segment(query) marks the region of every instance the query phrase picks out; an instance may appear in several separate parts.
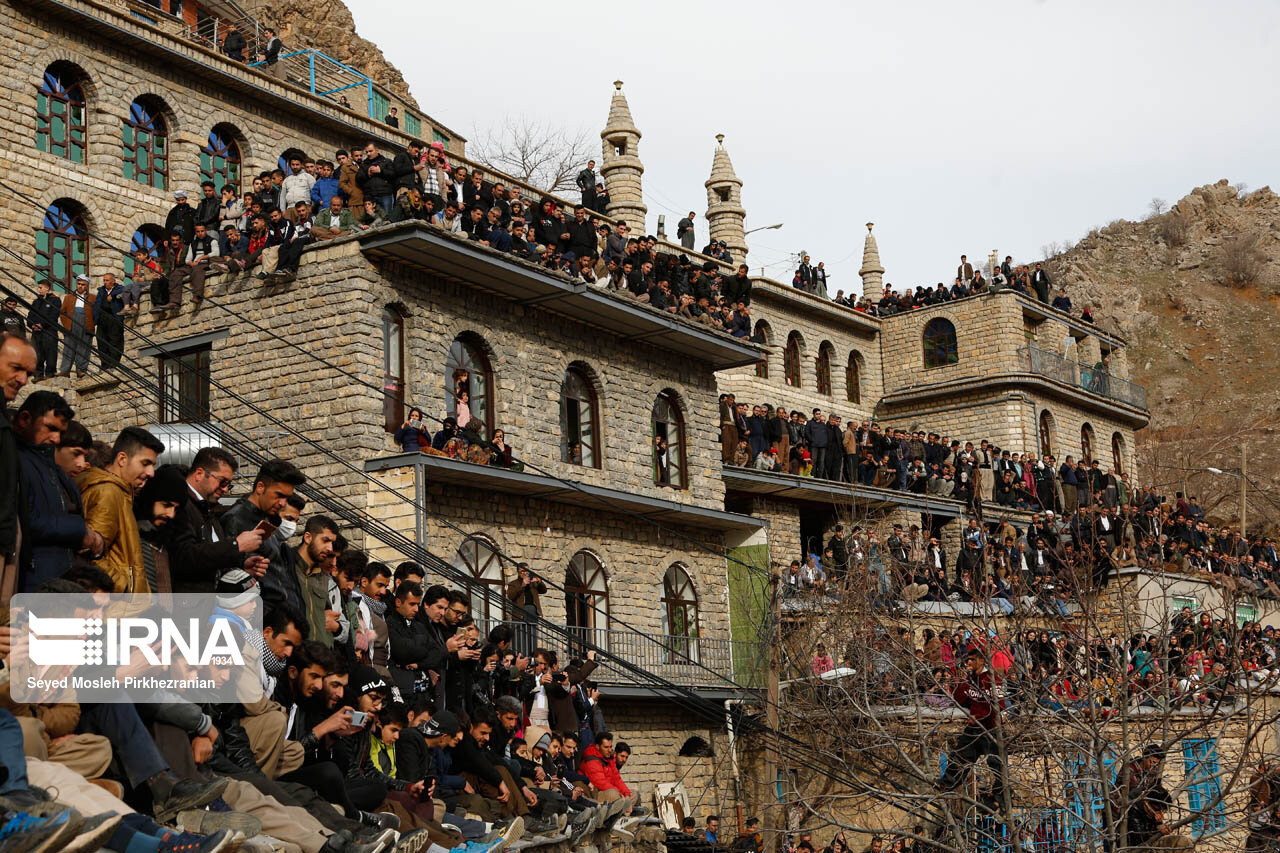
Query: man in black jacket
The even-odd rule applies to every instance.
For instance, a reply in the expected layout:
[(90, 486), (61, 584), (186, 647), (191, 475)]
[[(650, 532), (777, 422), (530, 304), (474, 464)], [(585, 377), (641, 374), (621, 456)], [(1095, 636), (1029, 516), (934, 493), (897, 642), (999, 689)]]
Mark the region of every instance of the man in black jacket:
[(574, 259), (584, 257), (591, 258), (595, 256), (597, 243), (595, 228), (592, 222), (587, 219), (585, 205), (576, 205), (574, 209), (574, 219), (564, 225), (565, 231), (568, 235), (565, 258), (568, 259), (571, 252)]
[(1044, 271), (1042, 263), (1037, 263), (1035, 271), (1032, 276), (1032, 284), (1038, 299), (1043, 303), (1050, 303), (1049, 295), (1051, 286), (1051, 282), (1048, 273)]
[(223, 42), (223, 53), (230, 59), (236, 62), (244, 62), (244, 52), (247, 46), (246, 39), (234, 23), (227, 23), (227, 32)]
[[(498, 723), (495, 713), (490, 708), (480, 708), (473, 714), (470, 728), (464, 732), (462, 739), (452, 750), (452, 768), (461, 775), (483, 796), (498, 803), (507, 817), (528, 814), (531, 807), (538, 804), (537, 798), (529, 788), (515, 779), (505, 765), (495, 764), (487, 750), (490, 738)], [(527, 824), (530, 831), (542, 831), (545, 827), (536, 822)]]
[(364, 158), (361, 162), (356, 176), (356, 180), (367, 200), (372, 199), (385, 211), (390, 212), (395, 202), (395, 190), (398, 176), (393, 160), (380, 153), (377, 142), (370, 140), (364, 147)]
[(589, 160), (586, 167), (579, 172), (576, 178), (576, 184), (581, 193), (581, 205), (590, 210), (596, 211), (596, 187), (595, 160)]
[(428, 621), (419, 618), (419, 609), (425, 595), (420, 583), (405, 580), (398, 584), (392, 606), (386, 614), (391, 674), (402, 696), (408, 698), (419, 692), (436, 694), (436, 685), (445, 671), (447, 653)]
[(22, 490), (26, 500), (24, 507), (29, 524), (24, 530), (23, 548), (26, 566), (20, 580), (19, 592), (32, 592), (43, 582), (60, 576), (72, 569), (77, 551), (95, 555), (102, 547), (102, 537), (86, 525), (79, 491), (74, 482), (54, 461), (54, 447), (73, 416), (73, 411), (59, 395), (50, 391), (35, 391), (27, 396), (14, 419), (13, 429), (17, 438), (22, 470)]
[[(173, 193), (175, 204), (167, 215), (165, 223), (165, 235), (179, 234), (182, 238), (183, 245), (190, 243), (194, 235), (194, 228), (196, 220), (196, 211), (188, 204), (188, 195), (186, 191), (179, 189)], [(216, 224), (217, 217), (213, 220)]]
[(216, 234), (218, 229), (221, 213), (221, 201), (217, 193), (215, 185), (212, 181), (204, 181), (201, 185), (203, 196), (195, 209), (195, 224), (204, 224), (209, 233)]
[(269, 565), (261, 578), (261, 588), (265, 606), (270, 607), (286, 604), (293, 612), (306, 613), (305, 607), (293, 567), (294, 556), (285, 539), (275, 532), (280, 526), (280, 513), (295, 490), (306, 482), (306, 477), (291, 463), (276, 458), (265, 462), (255, 478), (253, 490), (223, 515), (222, 524), (228, 537), (238, 537), (242, 533), (261, 526), (272, 529), (254, 553), (267, 559)]
[(220, 447), (204, 447), (196, 454), (187, 477), (187, 500), (178, 510), (173, 523), (171, 543), (173, 586), (175, 592), (211, 592), (218, 578), (227, 571), (243, 568), (249, 574), (260, 579), (265, 574), (269, 564), (266, 558), (255, 554), (263, 543), (263, 530), (255, 527), (244, 531), (234, 538), (227, 535), (213, 509), (229, 489), (239, 465), (231, 455)]
[(43, 278), (37, 285), (37, 296), (31, 303), (31, 307), (27, 320), (27, 325), (31, 331), (30, 338), (37, 355), (36, 370), (33, 378), (38, 381), (57, 372), (58, 327), (61, 308), (61, 301), (51, 293), (51, 284)]

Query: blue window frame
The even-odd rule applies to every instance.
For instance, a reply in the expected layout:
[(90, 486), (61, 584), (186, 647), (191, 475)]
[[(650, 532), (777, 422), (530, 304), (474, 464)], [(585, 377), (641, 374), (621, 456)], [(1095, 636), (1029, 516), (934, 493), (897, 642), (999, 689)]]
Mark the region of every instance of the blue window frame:
[(1226, 819), (1220, 780), (1216, 738), (1183, 740), (1183, 751), (1188, 807), (1193, 814), (1192, 827), (1193, 835), (1198, 838), (1226, 827)]
[(1116, 786), (1117, 770), (1116, 761), (1113, 753), (1109, 749), (1102, 755), (1103, 779), (1099, 777), (1096, 757), (1082, 752), (1075, 757), (1066, 786), (1066, 800), (1068, 804), (1067, 824), (1069, 836), (1090, 845), (1097, 844), (1106, 825), (1105, 811), (1109, 794)]

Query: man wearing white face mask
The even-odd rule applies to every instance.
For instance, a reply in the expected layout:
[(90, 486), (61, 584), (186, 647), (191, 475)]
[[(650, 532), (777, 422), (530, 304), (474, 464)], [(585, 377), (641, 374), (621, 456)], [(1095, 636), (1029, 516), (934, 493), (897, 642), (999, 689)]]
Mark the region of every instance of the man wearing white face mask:
[(220, 447), (207, 447), (200, 450), (193, 461), (187, 479), (187, 502), (175, 512), (173, 539), (170, 547), (174, 592), (213, 592), (218, 578), (228, 571), (240, 569), (260, 579), (269, 566), (266, 558), (254, 555), (262, 543), (263, 531), (252, 529), (244, 531), (234, 538), (227, 536), (212, 509), (229, 490), (238, 466), (234, 457)]
[(304, 497), (296, 493), (286, 499), (286, 504), (279, 514), (281, 522), (274, 535), (282, 544), (288, 542), (296, 532), (299, 520), (307, 502)]

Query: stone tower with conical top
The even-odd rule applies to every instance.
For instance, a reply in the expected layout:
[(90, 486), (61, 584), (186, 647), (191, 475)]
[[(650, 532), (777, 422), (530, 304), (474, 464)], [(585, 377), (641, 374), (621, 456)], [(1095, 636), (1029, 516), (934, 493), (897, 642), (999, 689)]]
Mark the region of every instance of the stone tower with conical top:
[(727, 151), (723, 144), (724, 135), (719, 133), (716, 137), (717, 145), (714, 153), (710, 177), (706, 182), (708, 205), (706, 216), (711, 239), (724, 241), (736, 264), (744, 260), (748, 251), (745, 239), (745, 211), (741, 201), (742, 181), (737, 177)]
[(868, 233), (865, 239), (862, 265), (859, 271), (862, 282), (862, 289), (863, 295), (869, 298), (878, 298), (883, 290), (883, 276), (885, 271), (880, 260), (877, 243), (872, 232), (874, 223), (866, 223)]
[(646, 206), (643, 198), (642, 183), (643, 167), (638, 154), (638, 144), (642, 134), (635, 125), (622, 86), (621, 80), (614, 82), (615, 90), (612, 98), (606, 127), (601, 131), (602, 155), (600, 172), (609, 195), (606, 213), (612, 221), (625, 220), (631, 228), (633, 237), (646, 234)]

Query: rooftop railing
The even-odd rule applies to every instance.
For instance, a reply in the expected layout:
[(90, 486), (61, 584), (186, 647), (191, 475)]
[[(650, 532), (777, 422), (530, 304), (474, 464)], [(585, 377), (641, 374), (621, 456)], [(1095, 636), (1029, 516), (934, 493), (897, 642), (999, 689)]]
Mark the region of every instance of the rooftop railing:
[(1032, 346), (1020, 348), (1019, 354), (1025, 361), (1030, 372), (1079, 388), (1085, 391), (1145, 410), (1147, 406), (1147, 391), (1145, 387), (1055, 353)]

